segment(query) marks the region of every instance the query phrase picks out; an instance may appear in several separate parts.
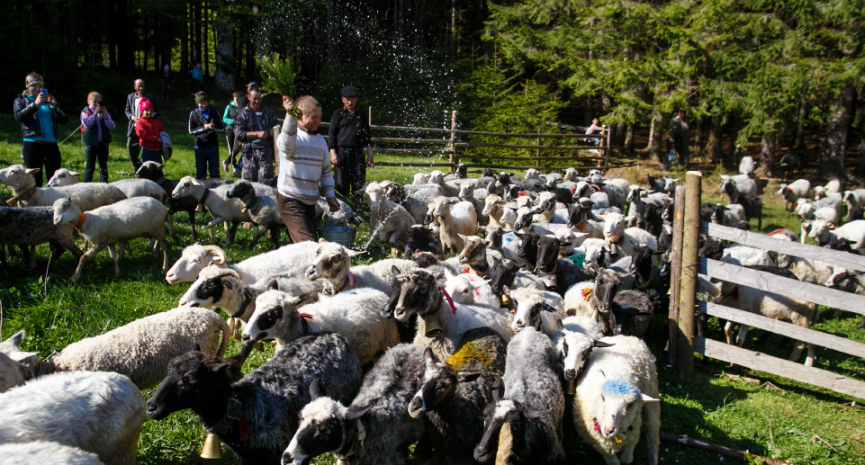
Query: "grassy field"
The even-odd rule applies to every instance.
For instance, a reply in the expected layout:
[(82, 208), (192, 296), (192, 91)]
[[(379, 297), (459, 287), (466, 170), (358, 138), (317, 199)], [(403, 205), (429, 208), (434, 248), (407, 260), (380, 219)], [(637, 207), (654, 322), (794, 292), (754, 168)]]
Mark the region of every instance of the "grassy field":
[[(694, 378), (683, 382), (666, 363), (667, 355), (663, 350), (666, 318), (658, 318), (648, 341), (657, 356), (662, 398), (662, 430), (800, 464), (838, 464), (865, 463), (865, 412), (855, 400), (797, 383), (709, 360), (697, 360)], [(168, 286), (163, 279), (159, 264), (145, 249), (144, 239), (132, 243), (132, 250), (120, 263), (121, 275), (115, 278), (107, 252), (88, 262), (80, 281), (73, 285), (68, 282), (76, 263), (69, 253), (47, 266), (48, 246), (38, 247), (39, 269), (28, 272), (21, 257), (13, 254), (8, 259), (13, 270), (0, 287), (3, 339), (24, 328), (29, 333), (23, 347), (45, 357), (82, 338), (96, 335), (141, 317), (173, 308), (187, 286)], [(146, 421), (137, 450), (140, 464), (198, 463), (204, 434), (196, 415), (181, 411), (160, 422)], [(194, 174), (192, 137), (184, 132), (191, 103), (182, 108), (164, 108), (176, 149), (174, 157), (166, 164), (165, 175), (172, 179)], [(0, 167), (21, 162), (18, 126), (10, 115), (0, 115)], [(849, 314), (834, 320), (831, 310), (823, 309), (815, 328), (865, 343), (865, 332), (857, 329), (859, 319)], [(819, 348), (817, 366), (865, 381), (862, 360)], [(669, 444), (661, 444), (660, 463), (711, 464), (725, 460), (717, 455)], [(131, 165), (126, 156), (122, 131), (117, 129), (111, 151), (109, 166), (111, 181), (131, 176)], [(798, 222), (784, 213), (782, 204), (767, 194), (763, 231), (786, 226), (798, 232)], [(83, 172), (84, 156), (79, 138), (75, 135), (61, 146), (64, 167)], [(236, 246), (227, 252), (233, 263), (265, 251), (264, 240), (253, 250), (246, 249), (253, 232), (240, 229)], [(370, 180), (392, 179), (401, 183), (409, 179), (417, 168), (377, 167), (367, 173)], [(574, 439), (566, 443), (570, 463), (603, 463), (597, 454)], [(180, 237), (172, 241), (171, 260), (177, 260), (183, 247), (192, 243), (184, 214), (176, 216)], [(646, 165), (635, 165), (614, 170), (615, 174), (640, 182), (645, 181)], [(718, 200), (717, 172), (706, 173), (705, 200)], [(791, 348), (777, 348), (781, 339), (773, 335), (762, 350), (785, 359)], [(270, 348), (254, 354), (244, 369), (252, 370), (273, 354)], [(710, 321), (706, 336), (723, 341), (723, 332), (716, 321)], [(382, 258), (378, 247), (372, 247), (362, 262)], [(566, 417), (565, 436), (576, 438), (570, 417)], [(226, 450), (223, 459), (209, 463), (235, 463), (233, 455)], [(760, 331), (752, 330), (746, 347), (753, 347)], [(357, 243), (367, 243), (367, 230), (362, 226)], [(0, 199), (11, 197), (11, 190), (0, 185)], [(233, 340), (227, 354), (238, 353), (240, 344)], [(119, 109), (108, 107), (119, 122), (124, 120)], [(754, 378), (760, 383), (747, 382), (725, 374)], [(198, 213), (198, 225), (210, 219), (203, 213)], [(424, 462), (432, 457), (412, 457), (412, 463)], [(75, 129), (69, 125), (60, 128), (64, 136)], [(333, 463), (330, 457), (317, 459), (316, 463)], [(637, 462), (646, 459), (639, 446)], [(380, 156), (377, 161), (398, 160), (393, 157)], [(221, 228), (216, 228), (219, 245), (222, 238)], [(224, 108), (224, 100), (216, 108)], [(771, 192), (772, 183), (764, 191)]]

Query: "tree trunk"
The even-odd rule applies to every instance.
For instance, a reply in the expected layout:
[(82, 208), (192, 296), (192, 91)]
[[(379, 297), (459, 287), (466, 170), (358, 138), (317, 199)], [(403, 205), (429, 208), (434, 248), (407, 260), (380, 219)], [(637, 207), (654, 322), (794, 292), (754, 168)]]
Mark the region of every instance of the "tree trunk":
[[(79, 7), (78, 2), (74, 0), (69, 0), (66, 12), (66, 53), (77, 61), (79, 48), (78, 46), (79, 36), (79, 22), (78, 15)], [(48, 74), (47, 70), (42, 70), (42, 74)]]
[(713, 164), (721, 162), (721, 145), (722, 129), (721, 125), (722, 117), (719, 115), (713, 115), (710, 120), (711, 126), (708, 136), (705, 153), (710, 159)]
[(202, 43), (203, 41), (203, 54), (202, 59), (204, 76), (209, 76), (209, 26), (207, 22), (209, 19), (209, 5), (205, 2), (200, 12), (200, 17), (204, 22), (202, 26), (203, 30)]
[(837, 178), (843, 181), (849, 179), (844, 167), (846, 150), (849, 128), (852, 121), (852, 105), (855, 93), (854, 87), (848, 85), (840, 88), (837, 96), (832, 105), (826, 127), (826, 137), (822, 145), (820, 175), (828, 179)]
[(737, 141), (743, 125), (740, 119), (733, 115), (730, 134), (731, 141), (727, 160), (730, 167), (736, 167), (739, 161), (737, 157), (738, 156)]
[(626, 127), (626, 123), (623, 121), (616, 123), (615, 130), (612, 135), (613, 139), (612, 145), (620, 149), (623, 147), (623, 143), (625, 138)]
[(594, 117), (593, 108), (593, 98), (590, 96), (586, 96), (586, 105), (584, 118), (586, 127), (590, 126)]
[(216, 34), (215, 63), (216, 61), (215, 85), (218, 90), (225, 91), (230, 91), (234, 89), (235, 76), (234, 61), (235, 56), (233, 31), (234, 27), (234, 23), (231, 17), (225, 14), (215, 28)]
[(132, 39), (135, 28), (130, 26), (134, 24), (130, 15), (128, 4), (128, 0), (123, 0), (117, 3), (117, 16), (119, 20), (116, 26), (118, 32), (117, 37), (117, 57), (118, 67), (123, 71), (132, 71), (134, 64), (134, 51)]
[(695, 119), (692, 131), (694, 135), (693, 144), (689, 154), (689, 160), (694, 160), (695, 158), (702, 157), (703, 153), (702, 150), (705, 137), (703, 128), (704, 124), (703, 125), (704, 121), (701, 117), (700, 119)]
[(800, 148), (804, 142), (804, 134), (805, 122), (807, 115), (808, 110), (808, 106), (807, 101), (803, 100), (800, 103), (798, 111), (798, 116), (796, 124), (796, 129), (795, 138), (793, 144), (793, 148), (796, 149)]
[(625, 153), (630, 155), (634, 153), (634, 123), (629, 123), (631, 124), (627, 124), (625, 134), (623, 145), (623, 150)]
[(663, 163), (661, 159), (663, 150), (662, 145), (663, 136), (662, 125), (662, 113), (655, 107), (653, 108), (650, 135), (648, 146), (648, 150), (650, 151), (650, 158), (658, 159)]
[(761, 142), (760, 160), (757, 172), (759, 176), (771, 177), (775, 177), (775, 170), (774, 168), (776, 143), (777, 133), (771, 133), (763, 134)]
[[(180, 24), (181, 32), (180, 30), (181, 46), (181, 56), (180, 71), (181, 79), (178, 81), (184, 81), (188, 75), (190, 58), (189, 53), (189, 22), (184, 21)], [(185, 19), (188, 15), (188, 6), (185, 7), (183, 16)]]

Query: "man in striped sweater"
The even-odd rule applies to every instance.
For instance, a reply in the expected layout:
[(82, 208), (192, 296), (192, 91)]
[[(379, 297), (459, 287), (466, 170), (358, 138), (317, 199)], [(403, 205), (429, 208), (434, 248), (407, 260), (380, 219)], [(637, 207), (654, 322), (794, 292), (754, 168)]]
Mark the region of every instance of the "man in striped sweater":
[(339, 211), (339, 204), (334, 195), (334, 180), (332, 174), (328, 146), (324, 139), (317, 131), (322, 115), (321, 105), (315, 98), (308, 96), (299, 97), (296, 104), (299, 121), (293, 115), (291, 98), (283, 96), (283, 106), (287, 112), (277, 143), (280, 159), (277, 183), (277, 193), (279, 213), (288, 230), (292, 242), (312, 241), (316, 240), (314, 220), (316, 202), (319, 198), (319, 188), (322, 190), (332, 212)]

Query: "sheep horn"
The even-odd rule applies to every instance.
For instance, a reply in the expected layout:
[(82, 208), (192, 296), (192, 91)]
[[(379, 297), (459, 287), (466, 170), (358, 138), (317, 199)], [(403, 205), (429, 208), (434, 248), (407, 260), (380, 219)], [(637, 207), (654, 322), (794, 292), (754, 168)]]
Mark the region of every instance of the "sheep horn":
[(227, 263), (228, 259), (224, 250), (218, 246), (210, 245), (205, 245), (201, 248), (207, 253), (217, 255), (218, 258), (213, 262), (217, 264), (222, 265)]

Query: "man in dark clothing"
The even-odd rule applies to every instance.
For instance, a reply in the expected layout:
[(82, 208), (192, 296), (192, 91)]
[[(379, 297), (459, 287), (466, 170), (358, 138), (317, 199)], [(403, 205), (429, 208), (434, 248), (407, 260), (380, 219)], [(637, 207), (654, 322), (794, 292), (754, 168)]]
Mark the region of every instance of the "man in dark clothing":
[(274, 176), (274, 147), (272, 137), (273, 127), (278, 124), (277, 115), (268, 107), (262, 104), (262, 93), (255, 88), (248, 93), (249, 105), (240, 110), (235, 121), (235, 139), (241, 141), (242, 165), (242, 178), (251, 182), (259, 182), (270, 185), (275, 186), (276, 180)]
[(355, 207), (361, 207), (363, 203), (358, 192), (365, 184), (366, 165), (372, 166), (374, 162), (371, 144), (371, 133), (369, 123), (357, 109), (358, 90), (353, 86), (346, 86), (341, 90), (343, 107), (334, 111), (330, 123), (328, 142), (336, 190), (347, 199), (352, 195)]
[(685, 112), (681, 109), (671, 121), (668, 142), (668, 147), (669, 151), (662, 165), (662, 170), (665, 172), (669, 171), (670, 164), (675, 158), (687, 171), (689, 168), (689, 162), (688, 158), (689, 152), (689, 128), (687, 124), (684, 120)]
[(219, 142), (217, 134), (224, 132), (225, 128), (221, 117), (216, 110), (209, 107), (207, 95), (204, 91), (199, 91), (195, 96), (197, 108), (191, 111), (188, 123), (188, 132), (195, 137), (194, 151), (195, 155), (196, 179), (204, 179), (209, 171), (210, 178), (220, 178), (219, 167), (219, 158), (218, 154)]
[(158, 118), (158, 110), (156, 104), (156, 100), (153, 94), (145, 91), (145, 82), (141, 79), (135, 79), (134, 84), (135, 92), (128, 94), (125, 113), (129, 121), (127, 131), (127, 152), (136, 173), (141, 164), (139, 157), (141, 148), (139, 144), (139, 138), (135, 133), (136, 122), (140, 117), (140, 102), (142, 98), (145, 98), (153, 104), (153, 118)]

